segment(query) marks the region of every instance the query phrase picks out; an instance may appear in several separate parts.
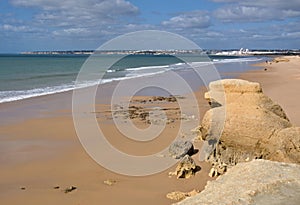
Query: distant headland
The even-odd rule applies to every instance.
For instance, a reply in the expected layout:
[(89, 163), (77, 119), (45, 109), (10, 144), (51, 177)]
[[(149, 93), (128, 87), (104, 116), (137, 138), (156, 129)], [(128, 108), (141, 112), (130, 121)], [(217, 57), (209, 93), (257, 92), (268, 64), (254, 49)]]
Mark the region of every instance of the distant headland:
[(58, 51), (31, 51), (21, 52), (21, 54), (32, 55), (88, 55), (97, 54), (114, 55), (118, 54), (127, 55), (164, 55), (187, 54), (202, 54), (222, 56), (242, 56), (265, 55), (300, 55), (300, 49), (296, 49), (290, 50), (289, 49), (283, 50), (254, 49), (246, 49), (243, 48), (239, 49), (232, 49), (220, 50), (216, 49), (210, 50), (80, 50)]

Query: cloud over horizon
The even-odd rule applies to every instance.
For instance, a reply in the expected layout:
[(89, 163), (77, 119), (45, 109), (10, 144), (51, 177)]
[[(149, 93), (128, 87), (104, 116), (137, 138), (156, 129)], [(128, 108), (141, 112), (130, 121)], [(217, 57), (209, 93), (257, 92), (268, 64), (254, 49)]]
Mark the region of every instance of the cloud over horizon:
[(177, 33), (193, 40), (201, 46), (207, 48), (234, 48), (238, 47), (261, 48), (289, 48), (300, 47), (294, 42), (300, 33), (300, 0), (290, 0), (288, 3), (280, 0), (265, 0), (257, 1), (247, 0), (243, 1), (235, 0), (188, 0), (195, 5), (182, 4), (182, 8), (170, 0), (162, 2), (154, 1), (152, 10), (149, 2), (145, 6), (137, 0), (59, 0), (4, 0), (0, 5), (4, 9), (0, 10), (0, 52), (45, 49), (84, 49), (95, 48), (105, 41), (124, 33), (147, 29), (153, 29), (164, 30)]
[(242, 1), (234, 0), (211, 0), (217, 2), (228, 3), (224, 6), (214, 11), (214, 16), (224, 22), (262, 22), (272, 20), (284, 20), (287, 18), (300, 17), (300, 0), (292, 0), (287, 3), (281, 0), (264, 0), (258, 1), (246, 0)]
[(84, 0), (86, 1), (78, 0), (67, 0), (63, 1), (59, 0), (11, 0), (12, 4), (16, 6), (27, 7), (34, 7), (40, 9), (38, 13), (34, 15), (32, 21), (33, 25), (40, 26), (44, 25), (57, 28), (53, 34), (65, 31), (69, 31), (75, 34), (85, 32), (91, 32), (95, 29), (107, 28), (112, 25), (122, 23), (122, 19), (121, 21), (120, 18), (132, 17), (136, 16), (139, 12), (138, 8), (133, 5), (127, 1), (121, 0)]
[(192, 11), (183, 13), (177, 16), (175, 16), (166, 21), (163, 21), (162, 24), (164, 26), (175, 28), (208, 28), (211, 24), (210, 15), (209, 17), (208, 13), (209, 12), (196, 10), (197, 11)]

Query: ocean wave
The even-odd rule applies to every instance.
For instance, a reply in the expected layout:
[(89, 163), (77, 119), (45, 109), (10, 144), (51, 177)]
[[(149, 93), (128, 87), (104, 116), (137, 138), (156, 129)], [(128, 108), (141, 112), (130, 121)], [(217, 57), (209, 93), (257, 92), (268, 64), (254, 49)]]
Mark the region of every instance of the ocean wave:
[(118, 71), (117, 70), (111, 69), (110, 69), (105, 72), (109, 73), (113, 73)]
[(69, 73), (56, 73), (50, 74), (38, 75), (26, 77), (23, 76), (18, 78), (12, 78), (5, 80), (7, 79), (2, 79), (0, 80), (7, 81), (22, 81), (38, 79), (48, 78), (61, 77), (75, 76), (79, 73), (77, 72), (73, 72)]
[(165, 65), (163, 66), (150, 66), (140, 67), (134, 68), (130, 68), (124, 69), (127, 71), (138, 71), (142, 70), (157, 69), (161, 69), (168, 68), (172, 65)]
[(239, 63), (248, 62), (259, 61), (263, 59), (261, 58), (256, 58), (252, 57), (246, 58), (243, 57), (243, 58), (226, 59), (213, 59), (213, 63), (230, 63), (241, 62)]
[[(192, 67), (198, 67), (208, 65), (223, 63), (234, 63), (253, 62), (262, 60), (262, 58), (249, 57), (249, 58), (224, 59), (214, 59), (210, 62), (204, 62), (178, 63), (170, 65), (156, 66), (150, 66), (134, 68), (127, 68), (125, 76), (119, 77), (115, 77), (104, 79), (92, 81), (80, 82), (70, 82), (69, 84), (65, 84), (48, 87), (25, 90), (0, 91), (0, 103), (8, 102), (26, 99), (34, 97), (42, 96), (70, 91), (76, 89), (92, 86), (100, 84), (110, 83), (115, 81), (119, 81), (132, 79), (142, 77), (152, 76), (173, 70), (188, 69)], [(118, 70), (107, 70), (108, 73), (114, 73), (119, 72)], [(52, 77), (56, 77), (56, 75), (51, 75)], [(69, 73), (65, 75), (70, 75)], [(58, 75), (61, 76), (61, 74)]]
[(30, 98), (43, 96), (60, 93), (74, 90), (75, 89), (79, 89), (97, 85), (102, 84), (110, 83), (112, 82), (126, 80), (132, 79), (140, 77), (144, 77), (151, 76), (163, 73), (166, 71), (162, 71), (160, 72), (155, 72), (142, 74), (136, 75), (138, 74), (129, 74), (123, 77), (119, 77), (106, 79), (102, 79), (93, 81), (87, 81), (68, 84), (61, 85), (49, 87), (40, 88), (25, 90), (2, 91), (0, 91), (0, 103), (2, 103), (16, 101)]
[(73, 90), (74, 86), (64, 85), (60, 86), (48, 87), (43, 88), (39, 88), (27, 90), (7, 91), (0, 91), (0, 103), (16, 101), (30, 98), (35, 97), (53, 94)]

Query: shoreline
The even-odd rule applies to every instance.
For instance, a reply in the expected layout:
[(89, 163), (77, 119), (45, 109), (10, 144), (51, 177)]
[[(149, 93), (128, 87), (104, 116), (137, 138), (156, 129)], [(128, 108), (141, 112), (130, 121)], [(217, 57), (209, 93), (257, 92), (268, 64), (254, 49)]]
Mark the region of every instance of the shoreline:
[[(196, 188), (202, 190), (207, 180), (211, 180), (207, 174), (211, 168), (206, 162), (200, 165), (202, 169), (193, 179), (185, 180), (177, 180), (176, 177), (169, 178), (168, 173), (175, 170), (174, 166), (158, 174), (142, 177), (133, 177), (116, 174), (102, 167), (92, 160), (87, 154), (77, 138), (74, 128), (71, 111), (67, 109), (61, 109), (71, 106), (72, 92), (29, 99), (22, 102), (16, 102), (12, 104), (0, 105), (1, 109), (8, 110), (5, 115), (9, 116), (10, 112), (18, 114), (7, 123), (0, 126), (1, 145), (0, 170), (0, 203), (19, 204), (24, 201), (31, 204), (38, 204), (47, 202), (51, 204), (59, 203), (70, 204), (76, 203), (93, 204), (105, 203), (110, 204), (118, 204), (122, 203), (131, 204), (136, 203), (153, 204), (153, 195), (155, 196), (158, 204), (168, 204), (173, 202), (166, 198), (166, 194), (179, 188), (184, 191)], [(162, 133), (158, 140), (151, 142), (149, 146), (143, 143), (133, 143), (122, 136), (118, 132), (107, 119), (103, 117), (99, 119), (104, 126), (103, 131), (114, 137), (109, 141), (117, 148), (126, 148), (125, 151), (131, 154), (144, 155), (155, 153), (171, 142), (178, 131), (176, 123), (170, 124), (171, 128)], [(63, 190), (71, 186), (78, 187), (74, 192), (64, 195)], [(113, 87), (110, 83), (102, 96), (108, 96)], [(104, 103), (100, 105), (98, 112), (109, 110)], [(107, 180), (115, 180), (116, 184), (112, 186), (105, 184)], [(160, 106), (170, 107), (174, 106), (166, 102)], [(3, 121), (8, 120), (5, 116), (1, 115)], [(29, 113), (32, 109), (36, 113)], [(58, 190), (53, 188), (59, 186)], [(146, 190), (140, 189), (142, 186)]]
[[(3, 125), (20, 121), (24, 121), (28, 118), (39, 118), (45, 116), (51, 116), (51, 113), (60, 114), (56, 111), (64, 111), (70, 109), (72, 106), (72, 96), (73, 90), (44, 95), (40, 96), (36, 96), (19, 100), (7, 102), (0, 103), (0, 125)], [(247, 61), (240, 64), (234, 63), (217, 63), (212, 65), (221, 69), (219, 72), (224, 74), (223, 77), (236, 77), (242, 73), (252, 69), (251, 66), (252, 62)], [(177, 71), (181, 77), (189, 83), (193, 91), (197, 91), (200, 86), (204, 86), (203, 82), (199, 83), (202, 79), (194, 76), (192, 72)], [(115, 86), (122, 81), (111, 81), (113, 82), (105, 83), (100, 85), (104, 92), (96, 99), (107, 99)], [(168, 72), (151, 76), (145, 76), (127, 80), (129, 81), (134, 80), (138, 82), (153, 78), (160, 78), (161, 83), (162, 82), (168, 79)], [(167, 94), (165, 92), (161, 92), (156, 90), (149, 91), (140, 94), (150, 96), (154, 95), (161, 95), (165, 96)], [(232, 68), (234, 64), (237, 68)], [(224, 68), (229, 71), (224, 72)]]
[[(155, 175), (143, 177), (132, 177), (115, 174), (98, 165), (86, 154), (77, 137), (74, 128), (70, 110), (63, 108), (70, 106), (71, 93), (61, 93), (48, 96), (43, 96), (26, 100), (26, 102), (0, 105), (0, 110), (7, 109), (16, 112), (15, 108), (21, 105), (20, 112), (25, 109), (34, 110), (44, 114), (33, 117), (25, 113), (24, 118), (18, 121), (14, 121), (4, 125), (0, 123), (1, 149), (2, 154), (0, 160), (1, 164), (0, 174), (1, 178), (0, 191), (0, 203), (18, 204), (22, 202), (33, 204), (47, 203), (51, 204), (55, 203), (72, 204), (76, 203), (89, 204), (97, 204), (101, 203), (118, 204), (140, 203), (147, 204), (168, 204), (175, 202), (166, 198), (166, 194), (173, 191), (183, 191), (188, 192), (194, 189), (203, 190), (206, 182), (214, 179), (207, 176), (211, 166), (206, 163), (199, 163), (197, 154), (192, 157), (202, 169), (193, 178), (183, 179), (169, 178), (167, 173), (175, 170), (174, 166), (163, 172)], [(297, 81), (288, 81), (300, 77), (293, 68), (288, 66), (288, 71), (280, 69), (286, 62), (280, 62), (268, 66), (266, 71), (262, 68), (249, 70), (245, 73), (233, 73), (233, 75), (248, 80), (260, 82), (266, 94), (283, 106), (285, 111), (293, 123), (299, 126), (299, 116), (297, 98), (293, 91), (287, 92), (288, 97), (283, 98), (281, 93), (297, 85)], [(105, 118), (99, 119), (107, 122), (104, 127), (114, 138), (111, 142), (117, 147), (126, 144), (128, 150), (137, 149), (135, 154), (149, 154), (149, 152), (158, 151), (154, 147), (145, 151), (146, 147), (120, 140), (121, 137)], [(201, 102), (201, 117), (209, 107), (203, 97), (204, 90), (199, 90), (194, 93)], [(176, 129), (169, 129), (160, 136), (166, 138), (160, 142), (162, 146), (168, 142), (177, 131)], [(74, 185), (78, 189), (68, 194), (63, 194), (63, 189)], [(277, 84), (275, 77), (282, 77), (285, 72), (288, 76), (283, 82)], [(117, 181), (114, 185), (110, 186), (102, 182), (109, 179)], [(166, 102), (163, 106), (169, 107), (176, 106)], [(101, 109), (106, 110), (105, 103), (100, 103)], [(8, 111), (5, 116), (1, 115), (2, 120), (10, 116)], [(196, 148), (200, 147), (201, 143), (197, 142)], [(57, 110), (58, 106), (64, 109)], [(24, 186), (26, 190), (19, 189)], [(176, 123), (170, 125), (176, 127)], [(263, 62), (261, 66), (266, 67)], [(58, 190), (53, 189), (58, 186)]]

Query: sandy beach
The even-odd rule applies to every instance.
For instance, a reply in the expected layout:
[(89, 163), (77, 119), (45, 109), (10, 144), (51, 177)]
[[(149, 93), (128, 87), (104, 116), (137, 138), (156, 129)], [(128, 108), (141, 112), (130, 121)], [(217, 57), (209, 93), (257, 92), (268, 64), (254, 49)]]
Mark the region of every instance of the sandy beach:
[[(210, 165), (204, 162), (199, 162), (197, 153), (192, 157), (201, 168), (191, 179), (176, 179), (176, 177), (169, 177), (168, 173), (174, 171), (176, 166), (155, 175), (140, 177), (133, 177), (116, 174), (102, 167), (90, 158), (81, 145), (75, 131), (72, 119), (72, 113), (70, 108), (71, 93), (63, 93), (55, 95), (29, 99), (21, 103), (8, 103), (0, 105), (0, 110), (6, 110), (6, 114), (1, 116), (0, 137), (0, 204), (117, 204), (169, 204), (176, 202), (166, 198), (166, 194), (173, 191), (189, 192), (195, 189), (200, 191), (204, 189), (207, 181), (215, 179), (208, 176)], [(238, 78), (261, 83), (265, 94), (282, 106), (291, 122), (295, 125), (300, 126), (299, 84), (300, 76), (300, 57), (281, 57), (286, 60), (262, 63), (256, 66), (262, 67), (242, 74)], [(166, 128), (157, 139), (148, 144), (133, 142), (123, 137), (112, 123), (110, 109), (105, 102), (97, 105), (98, 121), (104, 132), (113, 137), (108, 139), (114, 146), (132, 154), (143, 155), (156, 152), (165, 147), (171, 142), (178, 131), (178, 103), (166, 100), (156, 101), (150, 96), (138, 96), (132, 105), (138, 107), (139, 112), (146, 112), (148, 107), (163, 107), (173, 121), (168, 124)], [(195, 91), (198, 101), (201, 117), (209, 107), (203, 97), (205, 89)], [(143, 128), (148, 126), (144, 119), (138, 116), (131, 117), (137, 126)], [(75, 188), (70, 192), (65, 194), (65, 190), (71, 186)], [(202, 142), (195, 142), (195, 147), (199, 149)], [(14, 116), (9, 116), (14, 110), (19, 110)], [(37, 115), (32, 115), (31, 110), (36, 111)], [(108, 186), (107, 181), (108, 180), (113, 183)], [(141, 101), (146, 99), (146, 103)]]
[[(17, 102), (1, 104), (1, 108), (8, 118), (6, 123), (4, 114), (1, 122), (3, 123), (0, 129), (1, 141), (1, 181), (1, 193), (0, 202), (6, 204), (18, 204), (22, 203), (31, 204), (97, 204), (101, 203), (112, 204), (134, 204), (138, 203), (147, 204), (168, 204), (173, 202), (165, 197), (167, 193), (178, 190), (187, 192), (194, 189), (202, 190), (208, 180), (213, 180), (207, 176), (210, 168), (209, 163), (197, 162), (202, 167), (195, 177), (188, 179), (176, 179), (176, 177), (169, 177), (168, 173), (175, 170), (175, 166), (159, 174), (142, 177), (133, 177), (116, 174), (98, 165), (85, 151), (78, 139), (73, 124), (72, 113), (70, 109), (72, 93), (65, 93), (25, 100), (23, 103)], [(122, 136), (112, 122), (109, 104), (101, 103), (96, 106), (96, 112), (100, 126), (104, 133), (112, 137), (107, 139), (117, 148), (130, 154), (139, 155), (144, 155), (155, 153), (169, 145), (175, 137), (178, 131), (177, 103), (164, 101), (150, 104), (150, 107), (163, 106), (174, 120), (157, 139), (148, 143), (137, 143)], [(137, 101), (132, 105), (148, 107), (143, 101), (151, 99), (151, 96), (138, 96), (132, 101)], [(140, 129), (149, 126), (142, 119), (133, 117), (132, 119)], [(203, 99), (200, 105), (202, 114), (209, 107)], [(67, 194), (64, 190), (72, 186), (77, 189)], [(20, 110), (25, 109), (24, 115), (15, 113), (14, 109)], [(199, 98), (203, 95), (203, 90), (196, 93)], [(113, 185), (107, 185), (104, 181), (112, 181)], [(200, 143), (196, 143), (195, 147), (201, 147)], [(14, 113), (12, 117), (8, 115)]]
[(300, 126), (300, 117), (299, 103), (298, 103), (300, 95), (299, 94), (300, 82), (299, 84), (300, 76), (300, 71), (299, 67), (300, 63), (300, 57), (290, 56), (285, 56), (287, 57), (278, 58), (274, 62), (262, 63), (255, 66), (261, 66), (262, 70), (251, 71), (241, 75), (240, 78), (245, 79), (251, 81), (259, 82), (262, 86), (265, 94), (273, 100), (281, 105), (292, 123), (297, 126)]

